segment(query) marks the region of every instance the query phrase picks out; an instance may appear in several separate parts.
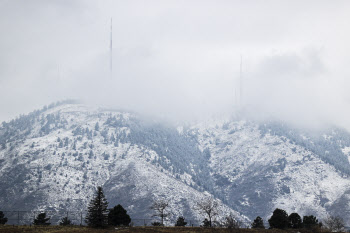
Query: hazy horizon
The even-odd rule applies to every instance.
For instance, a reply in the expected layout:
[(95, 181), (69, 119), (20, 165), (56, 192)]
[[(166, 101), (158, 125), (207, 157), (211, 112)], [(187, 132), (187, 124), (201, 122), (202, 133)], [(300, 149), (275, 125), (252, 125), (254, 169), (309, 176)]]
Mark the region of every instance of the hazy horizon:
[[(66, 99), (78, 99), (94, 105), (127, 109), (150, 115), (164, 116), (172, 120), (182, 121), (234, 113), (239, 102), (250, 115), (258, 119), (279, 119), (304, 126), (319, 127), (330, 124), (334, 124), (350, 130), (350, 93), (346, 90), (350, 85), (347, 63), (350, 59), (350, 32), (347, 23), (350, 19), (350, 2), (346, 1), (236, 1), (78, 1), (12, 1), (0, 0), (0, 29), (2, 33), (0, 40), (0, 121), (7, 121), (21, 114), (25, 114), (53, 102)], [(113, 77), (110, 76), (109, 63), (110, 23), (113, 17)], [(242, 101), (239, 100), (240, 57), (243, 61), (242, 72), (243, 88)]]

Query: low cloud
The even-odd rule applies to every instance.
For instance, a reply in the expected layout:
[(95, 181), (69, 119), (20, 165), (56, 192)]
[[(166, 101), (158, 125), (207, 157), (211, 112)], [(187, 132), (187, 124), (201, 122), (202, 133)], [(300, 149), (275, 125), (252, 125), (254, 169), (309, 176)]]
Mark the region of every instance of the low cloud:
[[(350, 47), (347, 42), (350, 38), (348, 27), (350, 5), (348, 1), (327, 4), (311, 1), (307, 3), (295, 1), (287, 6), (276, 1), (268, 1), (262, 5), (259, 1), (214, 2), (208, 1), (176, 1), (172, 2), (156, 1), (130, 1), (126, 2), (112, 1), (75, 1), (71, 3), (36, 1), (27, 4), (22, 1), (2, 1), (0, 5), (0, 29), (2, 33), (0, 40), (0, 120), (9, 120), (14, 117), (55, 101), (71, 98), (80, 99), (89, 104), (121, 108), (178, 121), (199, 119), (232, 114), (238, 111), (237, 105), (241, 102), (244, 110), (249, 116), (258, 119), (280, 119), (304, 126), (321, 127), (328, 124), (336, 124), (350, 129), (349, 113), (350, 97), (346, 87), (350, 86), (348, 66)], [(109, 49), (110, 17), (113, 17), (113, 77), (109, 69)], [(243, 55), (243, 94), (240, 102), (240, 59)]]

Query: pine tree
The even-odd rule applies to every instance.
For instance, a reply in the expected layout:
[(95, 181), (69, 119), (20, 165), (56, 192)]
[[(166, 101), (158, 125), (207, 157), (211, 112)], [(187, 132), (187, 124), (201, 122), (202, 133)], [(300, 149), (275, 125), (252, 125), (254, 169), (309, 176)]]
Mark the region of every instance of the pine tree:
[(49, 225), (52, 223), (47, 222), (51, 219), (50, 218), (46, 218), (46, 213), (40, 213), (40, 215), (39, 213), (35, 219), (34, 218), (33, 225)]
[(95, 127), (95, 131), (99, 131), (99, 124), (100, 123), (96, 122)]
[(254, 220), (252, 224), (252, 228), (258, 228), (265, 229), (264, 222), (263, 224), (263, 219), (259, 216), (257, 216), (255, 220)]
[(110, 225), (117, 226), (124, 225), (122, 226), (127, 226), (130, 224), (131, 220), (130, 216), (128, 215), (126, 210), (119, 204), (113, 208), (109, 210), (108, 219), (108, 224)]
[(95, 196), (90, 202), (88, 208), (88, 212), (86, 216), (85, 221), (88, 225), (89, 226), (98, 228), (102, 228), (106, 226), (108, 222), (108, 203), (104, 195), (102, 187), (98, 186), (97, 189)]
[(89, 157), (87, 158), (92, 159), (94, 155), (92, 150), (90, 150), (89, 155)]
[(180, 218), (179, 216), (175, 225), (176, 226), (186, 226), (187, 224), (187, 222), (185, 222), (185, 218), (182, 216), (180, 216)]
[(8, 220), (5, 216), (3, 212), (1, 210), (0, 213), (0, 225), (4, 225)]
[(276, 208), (273, 214), (269, 220), (268, 221), (271, 228), (276, 228), (283, 229), (288, 228), (288, 215), (286, 211), (281, 209)]

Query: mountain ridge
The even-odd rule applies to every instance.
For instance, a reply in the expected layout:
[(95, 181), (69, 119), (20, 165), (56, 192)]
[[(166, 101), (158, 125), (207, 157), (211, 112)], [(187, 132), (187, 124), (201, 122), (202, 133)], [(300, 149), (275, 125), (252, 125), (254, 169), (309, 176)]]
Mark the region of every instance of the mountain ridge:
[(293, 128), (287, 128), (280, 124), (265, 124), (241, 120), (214, 120), (204, 123), (174, 126), (151, 120), (144, 121), (138, 114), (94, 108), (71, 102), (62, 102), (39, 110), (2, 124), (0, 131), (0, 176), (8, 178), (0, 181), (1, 192), (0, 203), (1, 208), (18, 209), (47, 209), (58, 210), (77, 209), (84, 210), (97, 185), (102, 185), (111, 205), (122, 203), (134, 218), (150, 218), (152, 214), (149, 207), (154, 199), (164, 198), (169, 200), (173, 217), (169, 220), (173, 222), (175, 217), (181, 215), (194, 219), (204, 219), (196, 209), (196, 202), (213, 195), (220, 204), (222, 216), (233, 213), (243, 221), (250, 221), (258, 215), (266, 219), (270, 216), (274, 208), (281, 208), (302, 214), (313, 214), (323, 219), (329, 214), (342, 213), (347, 216), (350, 183), (347, 172), (349, 162), (343, 162), (348, 157), (346, 148), (350, 146), (349, 133), (337, 130), (321, 136), (316, 140)]

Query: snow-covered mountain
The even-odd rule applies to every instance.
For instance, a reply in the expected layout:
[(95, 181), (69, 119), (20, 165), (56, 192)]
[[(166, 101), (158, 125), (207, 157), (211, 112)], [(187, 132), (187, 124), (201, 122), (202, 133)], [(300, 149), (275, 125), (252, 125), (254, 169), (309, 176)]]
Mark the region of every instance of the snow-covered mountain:
[[(211, 174), (215, 181), (216, 187), (222, 191), (224, 195), (223, 199), (234, 209), (251, 218), (259, 215), (267, 218), (275, 208), (283, 208), (289, 213), (296, 212), (302, 215), (315, 215), (322, 219), (330, 214), (343, 216), (346, 220), (349, 207), (348, 194), (350, 190), (350, 182), (348, 170), (350, 166), (347, 157), (349, 141), (349, 135), (342, 131), (331, 130), (329, 134), (322, 132), (320, 137), (314, 135), (307, 137), (307, 132), (288, 128), (281, 124), (259, 124), (240, 121), (235, 122), (214, 122), (210, 124), (202, 124), (192, 129), (192, 133), (198, 136), (199, 147), (209, 149), (211, 153), (210, 162)], [(320, 155), (324, 148), (328, 148), (327, 155), (333, 159)], [(341, 147), (346, 155), (336, 153)], [(278, 129), (279, 135), (273, 130)], [(319, 154), (313, 152), (319, 150)], [(297, 140), (301, 136), (301, 141)], [(309, 144), (313, 145), (312, 149)]]
[(303, 215), (312, 214), (322, 218), (329, 214), (336, 214), (348, 217), (350, 186), (350, 167), (348, 158), (350, 150), (350, 134), (337, 128), (315, 133), (295, 129), (281, 123), (272, 122), (260, 123), (235, 119), (225, 120), (214, 120), (194, 125), (174, 126), (128, 112), (94, 108), (69, 102), (63, 102), (39, 110), (2, 124), (0, 131), (0, 210), (62, 210), (79, 211), (85, 209), (97, 186), (102, 185), (111, 207), (119, 203), (127, 209), (132, 218), (150, 218), (153, 213), (150, 209), (153, 200), (164, 199), (169, 201), (173, 219), (181, 215), (189, 219), (203, 219), (196, 207), (196, 203), (210, 196), (214, 196), (220, 203), (221, 216), (232, 213), (244, 221), (251, 220), (259, 215), (267, 219), (275, 208), (280, 208)]

